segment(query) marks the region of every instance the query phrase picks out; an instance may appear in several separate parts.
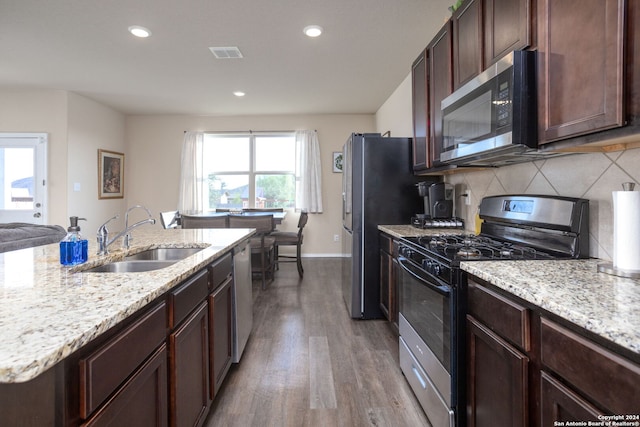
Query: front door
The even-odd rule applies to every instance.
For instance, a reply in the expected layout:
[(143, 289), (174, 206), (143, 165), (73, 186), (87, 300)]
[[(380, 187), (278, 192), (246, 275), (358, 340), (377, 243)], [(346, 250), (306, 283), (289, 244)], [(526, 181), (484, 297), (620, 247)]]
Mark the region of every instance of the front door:
[(0, 133), (0, 223), (17, 222), (36, 224), (46, 224), (47, 217), (46, 202), (46, 160), (47, 134), (41, 133)]

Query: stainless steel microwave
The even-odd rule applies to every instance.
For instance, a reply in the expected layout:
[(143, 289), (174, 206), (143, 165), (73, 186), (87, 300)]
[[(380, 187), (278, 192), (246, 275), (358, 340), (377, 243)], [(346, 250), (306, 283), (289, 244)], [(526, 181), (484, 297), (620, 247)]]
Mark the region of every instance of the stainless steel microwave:
[(442, 148), (440, 160), (444, 163), (462, 165), (482, 165), (495, 166), (523, 161), (522, 157), (528, 152), (537, 152), (537, 104), (535, 51), (513, 51), (471, 81), (467, 83), (443, 100), (441, 106), (443, 113), (443, 131)]

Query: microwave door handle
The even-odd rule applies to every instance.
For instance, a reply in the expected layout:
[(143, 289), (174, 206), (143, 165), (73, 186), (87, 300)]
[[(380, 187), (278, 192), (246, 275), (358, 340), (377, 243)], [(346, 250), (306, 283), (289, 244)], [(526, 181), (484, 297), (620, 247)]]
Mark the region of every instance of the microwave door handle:
[(398, 258), (398, 262), (402, 269), (410, 275), (416, 280), (433, 290), (444, 296), (449, 296), (451, 293), (451, 287), (444, 285), (436, 285), (440, 281), (436, 277), (425, 271), (425, 275), (431, 278), (431, 282), (424, 277), (418, 275), (406, 267), (405, 264), (408, 261), (407, 258), (400, 256)]

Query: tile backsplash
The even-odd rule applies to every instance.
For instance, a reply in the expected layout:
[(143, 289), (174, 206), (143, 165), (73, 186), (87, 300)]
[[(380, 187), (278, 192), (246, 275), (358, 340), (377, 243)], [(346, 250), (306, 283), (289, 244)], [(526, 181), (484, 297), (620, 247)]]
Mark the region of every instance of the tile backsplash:
[[(612, 191), (622, 190), (622, 182), (635, 182), (637, 191), (640, 183), (640, 148), (625, 151), (605, 153), (572, 154), (564, 156), (492, 169), (449, 175), (445, 177), (446, 181), (456, 186), (456, 202), (457, 215), (464, 218), (467, 229), (473, 229), (474, 217), (480, 201), (485, 196), (508, 194), (537, 194), (584, 198), (590, 200), (590, 256), (607, 260), (613, 260), (613, 228)], [(470, 197), (471, 205), (465, 205), (464, 192)], [(640, 212), (637, 218), (640, 222)]]

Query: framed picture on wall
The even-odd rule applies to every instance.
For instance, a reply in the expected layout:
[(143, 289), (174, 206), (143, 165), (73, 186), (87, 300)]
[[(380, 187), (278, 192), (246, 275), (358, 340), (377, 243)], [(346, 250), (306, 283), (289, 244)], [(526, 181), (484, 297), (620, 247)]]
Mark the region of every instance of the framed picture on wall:
[(124, 154), (105, 150), (98, 149), (98, 193), (99, 199), (108, 199), (123, 198), (124, 194)]
[(336, 173), (341, 173), (343, 170), (343, 153), (341, 152), (333, 152), (333, 172)]

